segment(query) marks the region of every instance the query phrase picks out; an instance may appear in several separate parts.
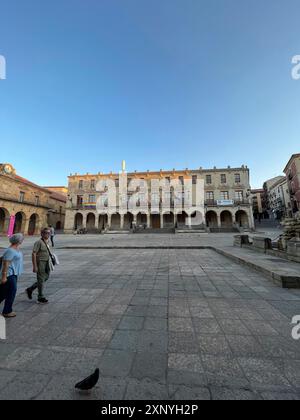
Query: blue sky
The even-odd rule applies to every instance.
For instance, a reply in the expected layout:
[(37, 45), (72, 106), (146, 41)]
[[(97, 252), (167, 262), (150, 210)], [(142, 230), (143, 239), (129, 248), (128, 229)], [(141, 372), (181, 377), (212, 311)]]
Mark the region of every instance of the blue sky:
[(122, 159), (126, 159), (128, 170), (149, 170), (248, 165), (251, 169), (251, 187), (260, 187), (264, 180), (281, 173), (291, 154), (300, 151), (300, 82), (291, 78), (291, 58), (300, 52), (300, 0), (51, 0), (2, 0), (0, 20), (0, 54), (5, 56), (7, 63), (7, 80), (0, 80), (0, 162), (12, 162), (19, 174), (43, 185), (65, 185), (70, 172), (93, 173), (120, 169)]

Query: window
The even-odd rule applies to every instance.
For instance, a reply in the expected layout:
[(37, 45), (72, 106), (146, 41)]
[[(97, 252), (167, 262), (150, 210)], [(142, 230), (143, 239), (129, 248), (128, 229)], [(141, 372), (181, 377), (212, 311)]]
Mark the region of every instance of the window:
[(210, 201), (213, 201), (214, 199), (214, 192), (212, 191), (207, 191), (206, 194), (206, 199)]
[(241, 178), (240, 174), (235, 174), (235, 183), (239, 184), (241, 182)]
[(118, 188), (119, 188), (119, 178), (115, 179), (115, 187)]
[(23, 203), (24, 201), (25, 193), (24, 192), (20, 192), (19, 198), (19, 202)]
[(77, 205), (81, 206), (83, 203), (83, 196), (79, 195), (77, 197)]
[(151, 200), (154, 205), (158, 205), (160, 201), (160, 197), (159, 194), (155, 193), (152, 193), (151, 196)]
[(39, 196), (36, 196), (35, 199), (35, 205), (38, 206), (39, 206)]
[(227, 180), (226, 178), (226, 174), (221, 174), (221, 184), (226, 184)]
[(227, 191), (221, 191), (220, 194), (220, 199), (223, 200), (228, 200), (229, 198), (229, 192)]
[(79, 183), (79, 189), (83, 189), (83, 180), (80, 180)]
[(207, 185), (212, 184), (212, 176), (210, 175), (206, 175), (206, 184), (209, 184)]
[(95, 180), (91, 180), (91, 188), (92, 190), (95, 189)]
[(96, 201), (96, 196), (94, 195), (89, 195), (89, 203), (95, 203)]
[(193, 175), (192, 178), (192, 184), (195, 185), (197, 184), (197, 179), (198, 179), (197, 175)]
[(60, 206), (59, 209), (59, 213), (62, 214), (62, 206)]
[(185, 177), (181, 176), (180, 175), (179, 180), (182, 186), (183, 184), (184, 186), (184, 178)]
[(235, 199), (239, 201), (243, 201), (243, 191), (235, 191)]

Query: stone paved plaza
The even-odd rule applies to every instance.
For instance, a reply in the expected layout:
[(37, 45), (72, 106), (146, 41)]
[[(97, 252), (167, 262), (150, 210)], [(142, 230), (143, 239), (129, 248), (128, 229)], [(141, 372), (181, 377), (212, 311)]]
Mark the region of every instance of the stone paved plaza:
[[(294, 315), (300, 315), (300, 291), (281, 289), (257, 272), (235, 263), (211, 250), (173, 249), (143, 249), (143, 245), (167, 243), (171, 240), (181, 244), (199, 242), (198, 235), (176, 239), (175, 235), (143, 235), (113, 236), (107, 235), (102, 243), (124, 244), (124, 249), (62, 249), (67, 245), (95, 245), (100, 237), (57, 236), (57, 253), (61, 262), (47, 285), (47, 296), (50, 301), (49, 305), (41, 306), (27, 300), (23, 290), (34, 280), (30, 262), (30, 250), (34, 238), (27, 239), (24, 246), (25, 258), (25, 272), (20, 281), (15, 307), (18, 317), (7, 322), (8, 340), (0, 342), (0, 399), (191, 399), (300, 399), (300, 341), (293, 341), (291, 320)], [(74, 390), (74, 384), (91, 373), (96, 367), (100, 368), (101, 376), (98, 386), (89, 396), (77, 394)], [(231, 242), (232, 238), (214, 236), (213, 241)], [(141, 249), (125, 249), (137, 241)], [(200, 239), (206, 243), (212, 240), (211, 236)], [(1, 239), (0, 245), (4, 246), (5, 240)]]

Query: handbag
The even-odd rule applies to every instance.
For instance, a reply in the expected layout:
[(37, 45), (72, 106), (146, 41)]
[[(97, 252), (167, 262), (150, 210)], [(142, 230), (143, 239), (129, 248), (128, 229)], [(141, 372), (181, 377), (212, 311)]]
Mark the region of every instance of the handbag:
[(59, 263), (58, 259), (56, 255), (51, 253), (50, 249), (47, 243), (43, 240), (43, 241), (47, 248), (53, 267), (57, 265), (59, 265)]

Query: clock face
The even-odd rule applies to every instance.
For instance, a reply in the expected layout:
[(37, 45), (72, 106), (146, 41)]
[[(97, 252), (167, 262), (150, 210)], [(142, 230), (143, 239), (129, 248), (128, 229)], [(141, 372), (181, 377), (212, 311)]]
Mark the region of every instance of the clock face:
[(9, 165), (5, 165), (4, 168), (4, 172), (7, 174), (11, 174), (12, 172), (12, 167)]

